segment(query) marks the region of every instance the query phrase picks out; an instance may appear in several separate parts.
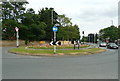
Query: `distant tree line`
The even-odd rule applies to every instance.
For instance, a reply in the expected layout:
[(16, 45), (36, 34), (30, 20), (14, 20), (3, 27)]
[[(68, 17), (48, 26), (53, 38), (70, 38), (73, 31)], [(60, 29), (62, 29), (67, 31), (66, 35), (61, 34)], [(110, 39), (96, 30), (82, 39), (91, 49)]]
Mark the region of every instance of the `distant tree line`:
[(86, 42), (97, 43), (98, 41), (107, 42), (116, 42), (114, 41), (118, 42), (116, 41), (120, 40), (120, 26), (118, 27), (117, 27), (113, 25), (109, 26), (111, 27), (107, 27), (99, 30), (99, 34), (95, 33), (97, 34), (88, 34), (88, 36), (84, 37), (83, 36), (81, 41), (84, 42), (82, 41)]
[(34, 9), (31, 8), (27, 9), (26, 9), (25, 5), (30, 4), (26, 1), (27, 2), (9, 2), (5, 1), (7, 2), (2, 2), (2, 35), (2, 39), (5, 40), (15, 40), (16, 35), (15, 28), (16, 27), (20, 28), (19, 29), (19, 35), (21, 40), (32, 41), (39, 41), (44, 40), (51, 41), (53, 38), (53, 34), (52, 27), (55, 25), (57, 25), (58, 29), (59, 29), (57, 33), (57, 40), (79, 40), (80, 38), (80, 34), (78, 25), (73, 25), (70, 18), (66, 17), (63, 13), (63, 15), (59, 15), (54, 9), (55, 8), (40, 8), (42, 9), (38, 10), (38, 14), (35, 13)]
[(120, 39), (120, 28), (119, 27), (115, 27), (113, 24), (112, 26), (102, 29), (99, 31), (99, 37), (101, 41), (109, 40), (109, 42), (114, 42), (116, 40)]

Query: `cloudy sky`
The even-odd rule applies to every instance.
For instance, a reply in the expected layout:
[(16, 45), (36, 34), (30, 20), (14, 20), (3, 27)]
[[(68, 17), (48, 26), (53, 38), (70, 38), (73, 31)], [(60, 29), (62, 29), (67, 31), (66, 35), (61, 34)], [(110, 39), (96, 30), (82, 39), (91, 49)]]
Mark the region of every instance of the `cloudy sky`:
[(79, 26), (81, 34), (82, 36), (82, 31), (84, 31), (86, 36), (88, 35), (86, 34), (93, 33), (98, 33), (100, 29), (107, 27), (110, 27), (108, 26), (112, 25), (112, 20), (113, 22), (113, 23), (116, 27), (118, 24), (118, 1), (120, 0), (26, 0), (30, 3), (25, 6), (28, 8), (33, 8), (36, 12), (37, 14), (38, 12), (38, 10), (42, 8), (49, 7), (47, 8), (53, 7), (56, 12), (60, 15), (64, 14), (68, 17), (73, 19), (71, 20), (73, 24), (77, 24)]

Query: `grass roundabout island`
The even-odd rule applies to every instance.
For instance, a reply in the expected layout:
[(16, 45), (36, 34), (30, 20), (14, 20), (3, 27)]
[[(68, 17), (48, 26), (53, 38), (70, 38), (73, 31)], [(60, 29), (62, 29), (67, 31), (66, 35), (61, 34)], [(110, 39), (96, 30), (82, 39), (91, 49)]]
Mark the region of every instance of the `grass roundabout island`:
[(53, 46), (31, 46), (27, 47), (23, 47), (13, 48), (8, 51), (11, 53), (24, 55), (39, 56), (52, 56), (57, 55), (57, 56), (72, 55), (87, 55), (99, 53), (106, 51), (105, 49), (97, 48), (87, 48), (90, 46), (80, 46), (80, 49), (77, 49), (77, 47), (75, 51), (73, 47), (74, 46), (57, 46), (57, 50), (55, 55), (53, 51)]

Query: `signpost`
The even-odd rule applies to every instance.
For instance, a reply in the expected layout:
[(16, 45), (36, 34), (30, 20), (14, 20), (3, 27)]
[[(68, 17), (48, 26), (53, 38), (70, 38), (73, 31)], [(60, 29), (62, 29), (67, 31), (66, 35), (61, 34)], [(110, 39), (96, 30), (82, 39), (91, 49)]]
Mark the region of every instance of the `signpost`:
[[(59, 29), (55, 26), (51, 29), (53, 29), (54, 35), (54, 42), (56, 42), (56, 33), (58, 30)], [(56, 45), (54, 45), (54, 54), (56, 54)]]
[(18, 35), (19, 31), (18, 33), (19, 29), (18, 27), (15, 27), (16, 33), (16, 38), (17, 38), (16, 42), (16, 46), (19, 47), (19, 33)]

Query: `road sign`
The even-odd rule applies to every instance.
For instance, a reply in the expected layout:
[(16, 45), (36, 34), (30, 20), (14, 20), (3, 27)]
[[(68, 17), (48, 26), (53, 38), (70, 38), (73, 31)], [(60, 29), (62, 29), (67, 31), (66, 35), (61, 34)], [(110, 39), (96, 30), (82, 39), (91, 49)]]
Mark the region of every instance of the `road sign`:
[(18, 35), (19, 31), (18, 33), (19, 29), (18, 27), (15, 27), (16, 33), (16, 39), (17, 37), (16, 42), (16, 46), (19, 47), (19, 33)]
[(51, 29), (53, 29), (53, 32), (57, 32), (58, 31), (58, 27), (55, 26)]
[(17, 27), (15, 27), (16, 32), (20, 31), (19, 30), (19, 28)]
[(50, 44), (51, 45), (61, 45), (61, 42), (58, 41), (56, 42), (51, 41)]
[(62, 42), (58, 41), (57, 40), (56, 45), (61, 45), (61, 43)]
[(53, 41), (52, 42), (51, 40), (50, 45), (53, 45)]

